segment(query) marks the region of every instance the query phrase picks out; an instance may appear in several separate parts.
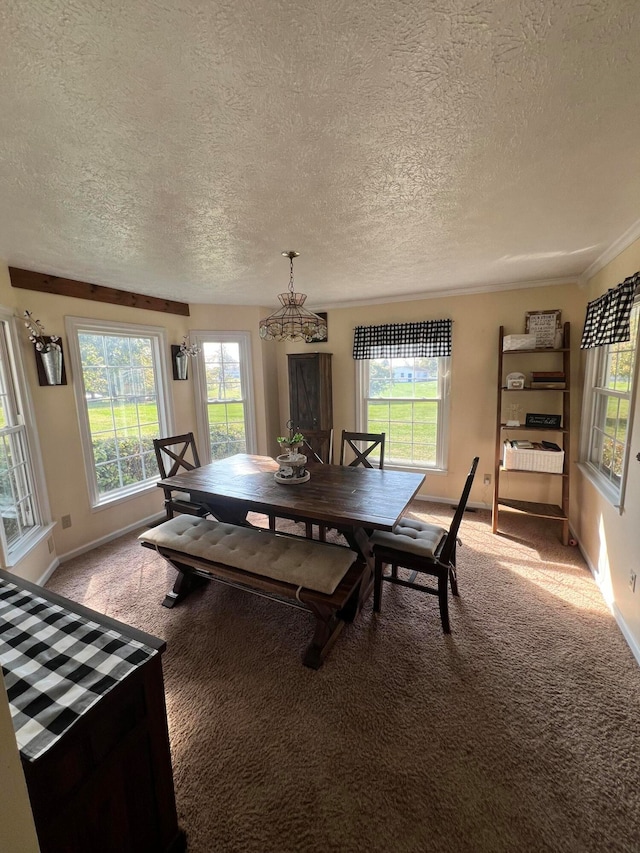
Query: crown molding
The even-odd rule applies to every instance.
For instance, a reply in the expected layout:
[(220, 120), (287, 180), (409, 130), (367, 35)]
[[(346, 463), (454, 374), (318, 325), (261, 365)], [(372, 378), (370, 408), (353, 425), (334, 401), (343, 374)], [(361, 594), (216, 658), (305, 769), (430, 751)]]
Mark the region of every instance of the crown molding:
[(585, 285), (596, 274), (640, 237), (640, 218), (613, 243), (588, 267), (584, 271), (580, 276), (580, 284)]
[(391, 295), (374, 299), (360, 300), (345, 302), (324, 302), (322, 307), (318, 306), (317, 310), (336, 309), (360, 307), (371, 305), (424, 300), (447, 297), (476, 295), (481, 293), (498, 292), (571, 284), (577, 284), (579, 280), (577, 276), (567, 276), (558, 278), (522, 281), (521, 282), (498, 283), (428, 291), (400, 296)]

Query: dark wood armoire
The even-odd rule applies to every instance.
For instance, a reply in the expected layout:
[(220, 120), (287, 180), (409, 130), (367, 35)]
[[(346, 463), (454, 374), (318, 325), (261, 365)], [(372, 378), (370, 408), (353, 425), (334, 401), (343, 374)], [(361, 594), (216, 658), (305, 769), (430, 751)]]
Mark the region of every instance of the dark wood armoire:
[(332, 354), (323, 352), (288, 354), (290, 416), (295, 430), (299, 430), (307, 436), (319, 439), (321, 445), (326, 448), (326, 452), (320, 452), (323, 460), (331, 461), (329, 449), (330, 441), (317, 433), (328, 433), (333, 427), (332, 386)]

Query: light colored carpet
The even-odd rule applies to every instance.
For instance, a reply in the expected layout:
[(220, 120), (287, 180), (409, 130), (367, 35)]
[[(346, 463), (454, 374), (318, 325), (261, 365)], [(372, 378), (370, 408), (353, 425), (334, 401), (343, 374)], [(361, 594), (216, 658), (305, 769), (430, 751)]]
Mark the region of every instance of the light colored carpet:
[[(639, 720), (640, 716), (640, 672), (577, 549), (560, 545), (555, 525), (516, 516), (503, 536), (491, 535), (488, 512), (465, 513), (458, 556), (461, 599), (451, 599), (452, 635), (442, 635), (436, 598), (385, 584), (382, 613), (374, 616), (370, 601), (357, 621), (344, 630), (320, 672), (303, 668), (300, 657), (313, 632), (309, 614), (210, 583), (171, 611), (160, 605), (176, 573), (132, 534), (61, 566), (46, 586), (77, 601), (167, 640), (164, 671), (179, 818), (192, 852), (284, 853), (288, 851), (453, 851), (638, 851), (640, 834)], [(453, 510), (434, 504), (414, 503), (414, 516), (448, 524)]]

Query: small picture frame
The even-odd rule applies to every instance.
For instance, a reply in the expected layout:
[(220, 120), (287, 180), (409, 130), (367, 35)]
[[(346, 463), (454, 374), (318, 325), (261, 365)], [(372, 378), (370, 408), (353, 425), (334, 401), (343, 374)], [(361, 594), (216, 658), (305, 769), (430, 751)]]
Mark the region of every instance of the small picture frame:
[(562, 347), (562, 334), (561, 309), (553, 309), (542, 311), (530, 311), (525, 314), (525, 334), (534, 334), (536, 337), (536, 349), (542, 348), (559, 349)]
[(520, 373), (509, 373), (506, 378), (506, 390), (523, 390), (525, 387), (525, 378), (524, 374)]
[[(328, 340), (328, 324), (327, 326), (327, 336), (323, 338), (316, 337), (312, 337), (305, 341), (309, 344), (320, 343), (326, 343)], [(314, 312), (318, 316), (323, 319), (327, 322), (327, 312)]]

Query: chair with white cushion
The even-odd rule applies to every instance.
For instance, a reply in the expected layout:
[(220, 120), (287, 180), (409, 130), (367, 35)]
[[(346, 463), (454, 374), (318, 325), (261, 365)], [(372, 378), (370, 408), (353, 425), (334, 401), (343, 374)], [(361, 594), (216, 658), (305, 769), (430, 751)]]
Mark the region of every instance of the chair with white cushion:
[[(456, 569), (456, 546), (458, 542), (458, 532), (478, 465), (479, 457), (475, 457), (473, 461), (449, 531), (440, 526), (404, 517), (395, 526), (392, 532), (376, 531), (370, 539), (375, 559), (374, 611), (379, 612), (381, 608), (382, 587), (384, 581), (438, 596), (442, 626), (445, 633), (450, 633), (448, 605), (448, 587), (450, 583), (452, 595), (458, 596)], [(419, 574), (428, 574), (437, 578), (437, 587), (429, 586), (415, 581)], [(399, 567), (410, 572), (409, 577), (401, 577), (398, 572)], [(391, 574), (383, 574), (385, 565), (391, 565)]]

